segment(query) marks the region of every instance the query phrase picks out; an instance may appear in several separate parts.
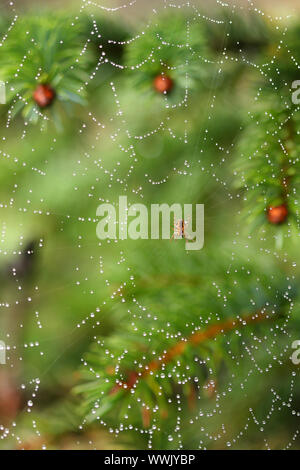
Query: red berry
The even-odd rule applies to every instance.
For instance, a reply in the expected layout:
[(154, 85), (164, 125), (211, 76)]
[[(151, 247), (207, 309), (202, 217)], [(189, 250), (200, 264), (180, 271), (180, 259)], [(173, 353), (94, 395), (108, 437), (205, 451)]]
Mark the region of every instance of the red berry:
[(159, 74), (161, 75), (156, 76), (154, 80), (154, 87), (158, 92), (163, 94), (168, 93), (173, 89), (174, 84), (173, 80), (169, 77), (163, 74)]
[(33, 94), (33, 98), (37, 105), (41, 108), (45, 108), (51, 105), (56, 95), (55, 91), (50, 85), (46, 84), (40, 84), (36, 89)]
[(284, 204), (274, 207), (269, 207), (267, 213), (267, 217), (269, 222), (273, 224), (278, 225), (284, 223), (287, 218), (288, 214), (288, 210), (285, 204)]

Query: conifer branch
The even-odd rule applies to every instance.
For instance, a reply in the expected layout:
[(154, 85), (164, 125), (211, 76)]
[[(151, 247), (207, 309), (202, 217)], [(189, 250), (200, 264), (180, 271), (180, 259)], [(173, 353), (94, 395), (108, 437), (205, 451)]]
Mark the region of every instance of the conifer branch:
[(152, 361), (145, 366), (142, 372), (139, 373), (130, 371), (128, 380), (125, 382), (120, 382), (112, 389), (111, 394), (116, 393), (119, 389), (130, 390), (137, 384), (139, 379), (144, 379), (149, 376), (153, 372), (159, 370), (162, 366), (171, 362), (174, 357), (179, 356), (183, 354), (188, 345), (198, 346), (208, 340), (214, 339), (220, 335), (232, 331), (238, 327), (242, 328), (250, 324), (254, 324), (269, 319), (270, 317), (261, 311), (238, 319), (234, 318), (213, 325), (203, 331), (198, 331), (194, 333), (188, 338), (186, 340), (182, 340), (178, 342), (164, 353), (159, 359)]

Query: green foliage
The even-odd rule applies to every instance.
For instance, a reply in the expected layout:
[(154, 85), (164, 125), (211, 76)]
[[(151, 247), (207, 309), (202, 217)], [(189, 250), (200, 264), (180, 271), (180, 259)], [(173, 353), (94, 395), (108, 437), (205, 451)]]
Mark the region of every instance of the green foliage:
[[(245, 263), (234, 266), (238, 284), (232, 290), (232, 279), (224, 276), (216, 258), (212, 254), (199, 265), (193, 260), (188, 260), (188, 274), (183, 273), (176, 279), (172, 275), (168, 278), (165, 259), (162, 267), (153, 269), (153, 275), (144, 286), (137, 283), (119, 293), (127, 301), (121, 308), (120, 325), (107, 338), (99, 337), (85, 357), (82, 372), (83, 384), (76, 387), (76, 393), (80, 394), (84, 403), (87, 422), (108, 422), (113, 429), (135, 433), (139, 429), (144, 429), (144, 447), (149, 438), (155, 442), (155, 448), (173, 448), (177, 444), (166, 439), (175, 427), (179, 403), (187, 421), (216, 405), (225, 391), (233, 370), (240, 379), (247, 374), (248, 361), (237, 363), (235, 358), (250, 347), (253, 337), (261, 338), (275, 328), (284, 331), (284, 320), (296, 291), (282, 281), (282, 272), (272, 276), (272, 270), (260, 272), (250, 264)], [(197, 332), (204, 332), (233, 318), (237, 318), (236, 328), (224, 334), (220, 333), (195, 345), (189, 338)], [(183, 340), (187, 342), (184, 352), (180, 350), (168, 361), (163, 360), (159, 367), (147, 374), (147, 368), (151, 369), (151, 363), (174, 349)], [(253, 326), (249, 319), (243, 322), (243, 318), (250, 313), (254, 315), (262, 311), (265, 318)], [(219, 284), (224, 292), (231, 290), (230, 299), (215, 298), (214, 292)], [(206, 276), (201, 275), (203, 267), (208, 265), (208, 258), (213, 266)], [(279, 341), (273, 353), (280, 354), (283, 344)], [(143, 305), (151, 305), (151, 312), (160, 311), (159, 316), (151, 313)], [(217, 384), (216, 390), (210, 391), (210, 384)], [(180, 272), (180, 266), (173, 266), (175, 272)], [(270, 277), (272, 286), (272, 295), (270, 295)], [(125, 389), (117, 384), (127, 384)], [(252, 299), (248, 306), (245, 299)]]
[[(52, 118), (59, 129), (62, 127), (62, 111), (70, 114), (72, 109), (70, 105), (75, 103), (82, 105), (86, 104), (86, 96), (84, 84), (88, 76), (88, 53), (84, 47), (84, 39), (80, 24), (68, 16), (60, 14), (44, 14), (40, 16), (25, 16), (20, 19), (10, 33), (9, 39), (1, 50), (1, 65), (0, 78), (7, 83), (7, 101), (9, 105), (9, 118), (13, 119), (21, 111), (25, 120), (34, 123)], [(53, 105), (47, 110), (40, 110), (33, 98), (33, 94), (39, 84), (48, 84), (55, 90), (56, 96)]]
[(292, 19), (286, 28), (279, 28), (279, 31), (274, 36), (269, 48), (266, 52), (269, 53), (264, 57), (265, 63), (263, 68), (277, 88), (279, 93), (288, 92), (288, 94), (294, 80), (299, 80), (300, 62), (300, 26), (298, 22)]
[(163, 73), (172, 79), (175, 84), (174, 89), (170, 95), (173, 101), (184, 98), (185, 90), (201, 86), (209, 76), (208, 67), (209, 63), (207, 42), (202, 25), (198, 18), (189, 17), (182, 12), (181, 14), (164, 15), (155, 22), (145, 27), (143, 33), (139, 34), (129, 42), (126, 52), (125, 65), (135, 73), (130, 74), (133, 86), (151, 94), (158, 93), (154, 90), (153, 83), (155, 77)]
[[(228, 52), (237, 56), (241, 56), (241, 52), (249, 57), (254, 56), (259, 56), (270, 44), (274, 36), (273, 28), (264, 20), (262, 16), (250, 11), (245, 14), (236, 9), (229, 12), (228, 8), (224, 8), (220, 15), (217, 11), (211, 21), (205, 23), (210, 40), (211, 47), (218, 53), (222, 54), (225, 47)], [(223, 23), (223, 27), (219, 26)]]
[(242, 191), (245, 214), (253, 229), (261, 226), (265, 228), (268, 223), (266, 215), (267, 208), (287, 204), (289, 212), (288, 223), (281, 231), (288, 237), (292, 236), (297, 237), (298, 200), (300, 163), (298, 154), (300, 122), (299, 108), (277, 99), (270, 108), (267, 100), (268, 108), (260, 104), (260, 111), (249, 112), (249, 118), (237, 149), (237, 157), (234, 163), (234, 173), (237, 177), (237, 185)]
[[(254, 404), (262, 422), (274, 406), (270, 389), (276, 385), (279, 395), (289, 404), (290, 376), (293, 371), (286, 342), (300, 329), (299, 316), (290, 313), (299, 311), (299, 268), (289, 261), (297, 256), (298, 246), (286, 245), (286, 253), (274, 252), (274, 238), (297, 236), (299, 177), (299, 109), (290, 104), (290, 79), (296, 76), (294, 62), (280, 48), (280, 35), (259, 15), (242, 16), (235, 11), (218, 16), (174, 10), (171, 15), (154, 16), (154, 22), (136, 30), (102, 16), (73, 16), (62, 14), (27, 15), (19, 20), (1, 50), (0, 78), (7, 83), (8, 102), (2, 124), (22, 113), (25, 122), (47, 123), (46, 118), (53, 119), (57, 128), (32, 126), (26, 134), (21, 119), (7, 128), (1, 147), (0, 196), (5, 239), (1, 272), (2, 305), (14, 305), (17, 298), (23, 309), (24, 336), (20, 343), (37, 338), (46, 354), (40, 355), (29, 348), (23, 356), (22, 382), (41, 375), (41, 386), (32, 415), (18, 417), (18, 430), (28, 430), (36, 420), (43, 435), (52, 435), (52, 441), (69, 432), (88, 432), (99, 427), (111, 430), (114, 437), (121, 435), (125, 447), (181, 448), (226, 446), (222, 423), (233, 424), (225, 439), (236, 436), (249, 419), (249, 408)], [(182, 202), (205, 203), (205, 249), (198, 253), (185, 253), (183, 241), (147, 241), (108, 243), (96, 239), (96, 206), (103, 201), (115, 202), (123, 191), (131, 204), (142, 192), (144, 204)], [(6, 275), (8, 263), (17, 260), (24, 241), (43, 240), (33, 277), (20, 283)], [(286, 225), (270, 227), (271, 237), (267, 237), (267, 207), (287, 203), (289, 215)], [(40, 111), (32, 97), (37, 84), (50, 84), (57, 94), (52, 106)], [(236, 318), (237, 327), (193, 344), (191, 336), (205, 331)], [(162, 72), (171, 77), (176, 87), (165, 97), (154, 91), (153, 79)], [(138, 374), (185, 339), (187, 346), (150, 373)], [(298, 59), (298, 26), (285, 36), (286, 48)], [(256, 429), (249, 426), (249, 440), (236, 445), (262, 445)], [(282, 421), (284, 438), (295, 430), (291, 412)], [(249, 111), (249, 94), (259, 87), (257, 105)], [(255, 324), (249, 319), (260, 311), (265, 318)], [(36, 282), (39, 288), (31, 303), (27, 303)], [(41, 326), (37, 327), (35, 313), (40, 312)], [(22, 400), (32, 399), (27, 389)], [(116, 85), (116, 94), (112, 93), (110, 80)], [(101, 258), (105, 275), (99, 274)], [(85, 84), (92, 88), (88, 97)], [(77, 372), (81, 356), (83, 367)], [(298, 388), (294, 399), (299, 400)]]

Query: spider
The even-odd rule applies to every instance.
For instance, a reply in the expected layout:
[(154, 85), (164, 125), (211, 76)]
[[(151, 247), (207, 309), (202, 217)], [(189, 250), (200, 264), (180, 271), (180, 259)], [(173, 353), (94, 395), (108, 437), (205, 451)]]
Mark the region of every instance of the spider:
[(171, 242), (173, 238), (174, 240), (176, 235), (177, 238), (183, 238), (190, 241), (194, 240), (187, 236), (186, 232), (185, 234), (185, 229), (187, 225), (188, 227), (189, 221), (185, 221), (184, 219), (180, 219), (176, 221), (174, 220), (174, 230), (171, 240)]

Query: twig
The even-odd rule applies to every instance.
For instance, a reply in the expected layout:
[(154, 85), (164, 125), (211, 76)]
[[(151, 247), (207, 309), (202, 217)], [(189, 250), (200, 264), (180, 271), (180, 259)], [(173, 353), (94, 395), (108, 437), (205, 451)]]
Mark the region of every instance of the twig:
[(154, 360), (144, 367), (143, 371), (139, 373), (130, 371), (129, 378), (126, 382), (121, 382), (116, 385), (110, 393), (115, 393), (121, 389), (128, 390), (132, 389), (136, 384), (139, 379), (144, 379), (153, 372), (159, 370), (162, 366), (171, 362), (174, 357), (182, 355), (185, 350), (190, 344), (196, 346), (208, 340), (214, 339), (221, 334), (224, 334), (237, 328), (242, 328), (248, 326), (248, 324), (254, 324), (269, 319), (270, 316), (260, 311), (260, 312), (236, 319), (230, 319), (213, 325), (202, 331), (198, 331), (194, 333), (188, 338), (186, 340), (182, 340), (178, 342), (165, 353), (161, 357), (160, 359)]

